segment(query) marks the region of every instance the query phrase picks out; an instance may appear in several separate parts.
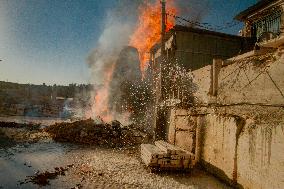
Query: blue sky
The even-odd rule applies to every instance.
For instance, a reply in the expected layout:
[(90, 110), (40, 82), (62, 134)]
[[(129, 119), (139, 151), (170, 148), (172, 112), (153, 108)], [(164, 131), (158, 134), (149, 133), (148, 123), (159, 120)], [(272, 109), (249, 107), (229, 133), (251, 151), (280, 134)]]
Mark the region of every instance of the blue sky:
[[(103, 30), (107, 13), (117, 6), (118, 1), (123, 3), (123, 0), (0, 0), (0, 57), (3, 61), (0, 62), (0, 80), (24, 83), (32, 83), (39, 84), (44, 83), (51, 84), (88, 83), (90, 75), (86, 60), (91, 50), (95, 48), (100, 35)], [(233, 16), (242, 10), (256, 2), (256, 0), (207, 0), (203, 21), (218, 25), (231, 21)], [(224, 32), (231, 33), (237, 33), (241, 26), (239, 26), (225, 30)]]

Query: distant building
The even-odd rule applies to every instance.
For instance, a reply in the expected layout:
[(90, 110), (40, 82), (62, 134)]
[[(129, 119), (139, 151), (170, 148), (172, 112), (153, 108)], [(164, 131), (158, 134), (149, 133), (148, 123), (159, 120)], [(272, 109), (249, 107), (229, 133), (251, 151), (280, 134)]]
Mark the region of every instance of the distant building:
[(244, 37), (251, 37), (260, 42), (269, 40), (278, 37), (283, 33), (284, 29), (284, 16), (283, 12), (284, 8), (284, 0), (261, 0), (261, 1), (238, 14), (235, 18), (236, 19), (245, 23), (245, 26), (241, 32)]

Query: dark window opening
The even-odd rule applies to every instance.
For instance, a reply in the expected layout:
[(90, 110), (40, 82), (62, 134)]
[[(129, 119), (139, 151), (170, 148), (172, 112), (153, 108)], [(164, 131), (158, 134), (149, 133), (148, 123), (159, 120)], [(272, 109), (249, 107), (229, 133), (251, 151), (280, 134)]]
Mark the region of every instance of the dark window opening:
[(253, 23), (251, 33), (253, 38), (255, 38), (258, 40), (263, 34), (267, 33), (271, 33), (276, 36), (280, 35), (281, 20), (281, 16), (282, 12), (280, 11), (276, 11), (276, 12), (265, 17)]

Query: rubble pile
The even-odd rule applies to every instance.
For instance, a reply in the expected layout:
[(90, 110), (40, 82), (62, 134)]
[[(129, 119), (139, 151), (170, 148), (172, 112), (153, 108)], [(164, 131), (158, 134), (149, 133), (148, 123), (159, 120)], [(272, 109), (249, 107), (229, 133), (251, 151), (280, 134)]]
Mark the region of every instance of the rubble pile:
[(26, 128), (31, 130), (38, 129), (40, 126), (40, 124), (26, 123), (22, 123), (10, 122), (6, 122), (0, 121), (0, 128)]
[(195, 162), (194, 160), (195, 156), (191, 153), (184, 150), (176, 146), (170, 144), (164, 141), (157, 141), (156, 140), (155, 145), (149, 144), (141, 144), (141, 157), (142, 161), (146, 164), (146, 166), (152, 169), (153, 170), (187, 170), (193, 167)]
[(28, 123), (5, 122), (4, 122), (2, 120), (0, 123), (0, 145), (6, 145), (11, 144), (15, 142), (17, 143), (26, 142), (37, 142), (40, 140), (45, 140), (50, 138), (49, 134), (45, 132), (40, 128), (41, 126), (40, 124)]
[(61, 123), (57, 123), (46, 128), (45, 127), (45, 131), (49, 133), (54, 140), (60, 142), (70, 142), (82, 144), (88, 144), (103, 145), (114, 147), (130, 145), (140, 144), (148, 139), (148, 135), (144, 132), (134, 127), (129, 126), (127, 127), (123, 127), (120, 122), (116, 121), (112, 121), (110, 124), (106, 123), (97, 123), (91, 119), (83, 120), (68, 123), (63, 122)]

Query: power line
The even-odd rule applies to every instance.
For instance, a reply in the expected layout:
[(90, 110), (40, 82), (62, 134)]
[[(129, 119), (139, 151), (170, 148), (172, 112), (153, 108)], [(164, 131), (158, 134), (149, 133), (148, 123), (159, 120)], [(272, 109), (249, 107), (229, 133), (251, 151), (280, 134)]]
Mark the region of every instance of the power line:
[(215, 31), (218, 31), (233, 27), (239, 24), (241, 23), (239, 22), (234, 20), (230, 22), (224, 23), (224, 26), (221, 26), (213, 25), (209, 23), (202, 23), (200, 22), (187, 19), (184, 18), (176, 15), (175, 14), (167, 13), (167, 16), (170, 16), (176, 19), (176, 21), (181, 22), (181, 21), (186, 22), (190, 24), (198, 27), (203, 29)]

